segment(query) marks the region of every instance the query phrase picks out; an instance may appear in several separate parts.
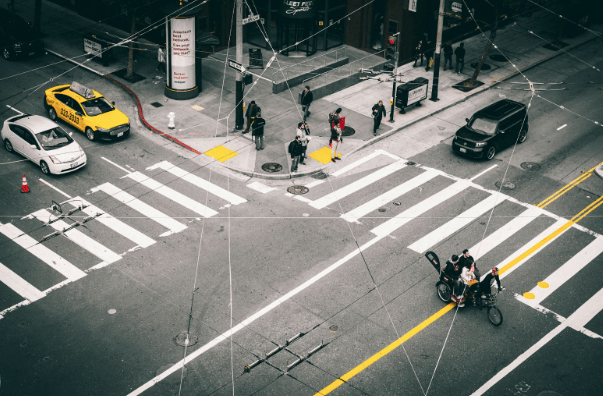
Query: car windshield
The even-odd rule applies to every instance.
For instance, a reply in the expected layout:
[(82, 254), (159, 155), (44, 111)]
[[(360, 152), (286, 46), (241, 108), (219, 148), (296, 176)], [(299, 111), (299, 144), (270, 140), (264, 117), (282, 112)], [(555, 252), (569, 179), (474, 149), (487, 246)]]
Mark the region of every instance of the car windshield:
[(66, 146), (73, 142), (73, 139), (60, 127), (56, 127), (46, 131), (37, 133), (36, 135), (38, 140), (42, 146), (46, 150), (51, 150)]
[(115, 109), (112, 104), (103, 97), (93, 99), (83, 102), (82, 104), (88, 116), (94, 116), (105, 113), (109, 112)]
[(470, 126), (475, 131), (489, 135), (495, 135), (497, 123), (493, 121), (488, 119), (479, 118), (475, 118), (472, 122)]

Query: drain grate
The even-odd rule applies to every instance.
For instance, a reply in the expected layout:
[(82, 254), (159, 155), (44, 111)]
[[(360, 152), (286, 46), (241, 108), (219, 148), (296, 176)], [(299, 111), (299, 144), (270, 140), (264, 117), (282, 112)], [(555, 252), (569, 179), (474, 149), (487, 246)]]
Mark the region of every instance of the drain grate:
[(279, 172), (283, 169), (281, 164), (276, 163), (266, 163), (262, 165), (262, 169), (263, 171), (272, 173)]
[(495, 185), (498, 189), (507, 190), (512, 190), (516, 188), (516, 185), (513, 183), (509, 181), (504, 181), (506, 182), (502, 183), (502, 189), (501, 186), (501, 182), (499, 181), (498, 180), (495, 184)]
[(319, 172), (315, 173), (309, 176), (312, 177), (312, 178), (320, 180), (325, 179), (328, 177), (328, 174), (324, 172)]
[(164, 105), (158, 102), (153, 102), (150, 104), (156, 108), (162, 107)]
[(309, 190), (307, 187), (298, 185), (296, 185), (288, 188), (287, 189), (288, 192), (295, 195), (301, 195), (306, 194)]
[(182, 332), (180, 333), (174, 337), (174, 342), (179, 346), (185, 347), (189, 347), (195, 345), (198, 341), (198, 337), (196, 334), (192, 333), (188, 333), (188, 338), (187, 337), (187, 332)]
[(348, 126), (345, 126), (343, 131), (342, 132), (342, 136), (351, 136), (355, 134), (355, 129)]
[(503, 55), (497, 54), (492, 54), (494, 55), (490, 55), (489, 58), (494, 61), (501, 62), (506, 62), (507, 60)]
[(525, 162), (520, 164), (521, 168), (525, 169), (523, 170), (533, 171), (537, 171), (541, 169), (541, 167), (538, 163), (530, 162)]

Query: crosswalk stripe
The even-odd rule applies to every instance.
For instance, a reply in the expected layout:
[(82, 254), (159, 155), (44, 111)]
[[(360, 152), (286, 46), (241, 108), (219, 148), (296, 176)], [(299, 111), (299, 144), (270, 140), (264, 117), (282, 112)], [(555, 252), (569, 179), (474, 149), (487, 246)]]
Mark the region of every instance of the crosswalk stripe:
[(171, 200), (195, 212), (204, 217), (210, 217), (216, 215), (217, 212), (186, 196), (174, 190), (139, 172), (133, 172), (126, 175), (130, 178), (149, 188)]
[(247, 202), (247, 200), (206, 180), (180, 168), (167, 161), (163, 161), (145, 169), (150, 170), (160, 168), (200, 188), (229, 202), (234, 205), (236, 205)]
[(110, 228), (116, 232), (129, 239), (141, 247), (145, 248), (157, 242), (130, 226), (108, 214), (104, 211), (80, 197), (76, 197), (69, 201), (73, 206), (78, 207), (81, 205), (87, 206), (83, 210), (83, 212), (90, 216), (96, 216), (101, 213), (101, 215), (95, 218), (102, 224)]
[(401, 160), (396, 162), (353, 182), (342, 188), (324, 196), (310, 203), (311, 206), (317, 209), (321, 209), (367, 186), (397, 171), (406, 167), (405, 160)]
[(357, 222), (362, 217), (384, 205), (416, 188), (430, 180), (436, 177), (439, 173), (432, 170), (429, 170), (405, 182), (364, 204), (340, 216), (348, 222)]
[[(110, 264), (123, 258), (118, 254), (112, 251), (76, 229), (72, 229), (64, 232), (64, 235), (83, 248), (99, 258), (105, 263)], [(42, 222), (46, 223), (50, 220), (54, 220), (58, 218), (45, 209), (41, 209), (31, 214)], [(56, 230), (61, 231), (71, 226), (62, 220), (58, 220), (49, 225)]]
[(537, 286), (532, 289), (531, 292), (535, 297), (531, 302), (537, 304), (539, 304), (572, 277), (585, 267), (593, 260), (603, 252), (603, 237), (598, 237), (545, 279), (542, 281), (549, 285), (545, 288)]
[(409, 246), (407, 247), (417, 252), (422, 253), (472, 222), (479, 217), (506, 199), (504, 195), (498, 194), (494, 194), (470, 208), (445, 224), (431, 232)]
[[(560, 219), (545, 230), (497, 265), (497, 267), (506, 276), (518, 268), (528, 260), (534, 256), (545, 247), (556, 239), (566, 231), (569, 227), (559, 232), (560, 228), (565, 226), (568, 222), (566, 219)], [(511, 262), (513, 265), (507, 267)], [(526, 254), (529, 250), (531, 254)], [(535, 248), (536, 244), (539, 246)], [(546, 238), (547, 240), (543, 243)]]
[(380, 236), (388, 235), (412, 220), (436, 206), (459, 193), (469, 187), (470, 185), (466, 180), (460, 180), (410, 208), (371, 230), (373, 234)]
[(110, 183), (105, 183), (92, 189), (92, 192), (98, 191), (102, 191), (108, 194), (114, 198), (140, 213), (170, 230), (164, 233), (160, 234), (161, 238), (181, 231), (187, 228), (185, 225), (173, 219), (169, 216), (138, 199)]
[(523, 212), (517, 217), (512, 220), (469, 249), (469, 250), (476, 261), (477, 260), (485, 255), (538, 217), (543, 211), (539, 208), (532, 206)]
[(6, 285), (24, 298), (31, 302), (35, 301), (41, 298), (45, 297), (45, 293), (37, 289), (7, 267), (0, 263), (0, 281)]
[(264, 194), (268, 193), (276, 189), (277, 188), (270, 187), (261, 183), (256, 181), (257, 182), (253, 182), (246, 185), (247, 187)]
[(87, 274), (45, 246), (39, 243), (27, 234), (25, 234), (13, 224), (8, 223), (0, 225), (0, 233), (11, 239), (20, 246), (57, 271), (71, 281), (75, 281), (85, 276)]
[(378, 156), (383, 154), (380, 150), (375, 150), (374, 152), (348, 165), (331, 174), (331, 175), (336, 177), (341, 175), (349, 171), (354, 168), (363, 164), (377, 157)]

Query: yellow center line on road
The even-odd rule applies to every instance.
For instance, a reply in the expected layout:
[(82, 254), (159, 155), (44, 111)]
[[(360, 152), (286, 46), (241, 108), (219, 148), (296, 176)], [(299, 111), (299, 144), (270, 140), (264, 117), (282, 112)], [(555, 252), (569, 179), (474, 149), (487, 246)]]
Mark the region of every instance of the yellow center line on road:
[(603, 164), (603, 161), (594, 167), (585, 172), (580, 176), (572, 181), (562, 188), (544, 200), (537, 205), (536, 206), (540, 208), (543, 208), (548, 205), (567, 192), (582, 182), (589, 178), (597, 167)]
[[(314, 395), (315, 396), (324, 396), (330, 393), (373, 364), (388, 354), (420, 332), (441, 317), (456, 307), (456, 303), (450, 303), (414, 328), (348, 372)], [(521, 262), (576, 223), (581, 220), (587, 215), (599, 206), (603, 204), (603, 196), (585, 208), (570, 220), (562, 226), (504, 266), (499, 271), (499, 275), (503, 274), (516, 265)]]

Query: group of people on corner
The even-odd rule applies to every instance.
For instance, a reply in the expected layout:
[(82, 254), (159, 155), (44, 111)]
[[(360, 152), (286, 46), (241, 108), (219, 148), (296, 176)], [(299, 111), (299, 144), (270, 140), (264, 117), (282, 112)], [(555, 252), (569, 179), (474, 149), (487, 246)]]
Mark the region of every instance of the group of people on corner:
[[(462, 41), (457, 48), (453, 50), (452, 41), (448, 40), (443, 46), (444, 62), (444, 72), (448, 69), (453, 70), (452, 61), (452, 56), (455, 55), (456, 59), (456, 64), (454, 69), (457, 74), (462, 74), (464, 67), (464, 60), (466, 52)], [(428, 71), (433, 66), (435, 49), (430, 42), (425, 39), (420, 40), (415, 48), (415, 58), (413, 67), (416, 67), (420, 58), (420, 66), (423, 66), (423, 61), (425, 57), (426, 63), (425, 71)]]
[(493, 279), (497, 282), (498, 290), (502, 291), (500, 280), (498, 273), (498, 268), (494, 267), (480, 282), (481, 276), (480, 272), (475, 261), (466, 248), (461, 256), (453, 255), (450, 260), (447, 260), (444, 272), (454, 280), (453, 297), (453, 301), (457, 302), (459, 307), (464, 307), (463, 295), (467, 290), (467, 294), (473, 296), (473, 304), (476, 305), (476, 295), (479, 298), (487, 298), (491, 293), (491, 284)]
[(245, 113), (246, 121), (246, 128), (242, 133), (244, 134), (249, 133), (250, 128), (252, 131), (252, 138), (255, 142), (256, 150), (258, 151), (264, 149), (264, 127), (266, 123), (262, 117), (261, 108), (257, 105), (255, 101), (251, 101)]

